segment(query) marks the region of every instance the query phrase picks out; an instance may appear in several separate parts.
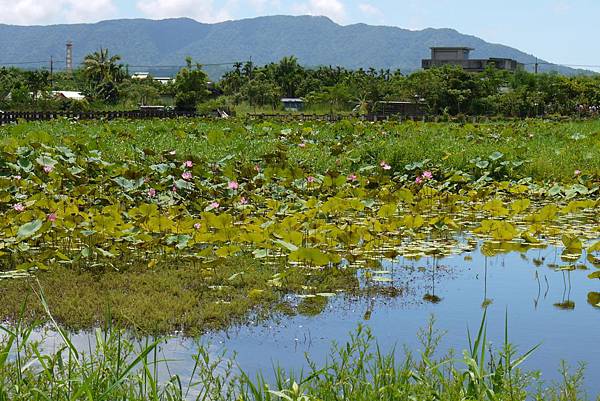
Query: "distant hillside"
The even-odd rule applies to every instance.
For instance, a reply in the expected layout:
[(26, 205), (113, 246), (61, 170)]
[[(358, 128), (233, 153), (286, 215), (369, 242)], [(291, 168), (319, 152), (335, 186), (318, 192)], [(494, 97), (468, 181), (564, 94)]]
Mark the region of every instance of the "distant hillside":
[[(157, 20), (135, 19), (105, 21), (93, 24), (54, 25), (48, 26), (17, 26), (0, 24), (0, 63), (39, 61), (49, 59), (51, 55), (60, 61), (64, 60), (65, 44), (68, 39), (74, 42), (74, 61), (79, 64), (85, 55), (104, 47), (122, 56), (123, 62), (132, 66), (132, 70), (149, 70), (155, 74), (171, 74), (175, 69), (157, 70), (144, 66), (167, 65), (182, 65), (187, 55), (204, 64), (251, 60), (258, 65), (278, 60), (285, 56), (294, 55), (306, 66), (337, 65), (352, 68), (368, 67), (398, 69), (404, 72), (414, 71), (420, 67), (421, 59), (429, 57), (431, 46), (468, 46), (476, 49), (472, 54), (473, 58), (503, 57), (515, 59), (531, 67), (536, 57), (507, 46), (489, 43), (474, 36), (465, 35), (451, 29), (429, 29), (414, 31), (393, 27), (358, 24), (342, 26), (325, 17), (298, 16), (269, 16), (214, 24), (203, 24), (188, 18)], [(558, 66), (542, 65), (540, 71), (555, 70), (568, 75), (584, 71)], [(208, 67), (209, 72), (215, 74), (220, 70)], [(64, 68), (64, 62), (57, 64), (57, 68)], [(37, 64), (24, 64), (31, 67)]]

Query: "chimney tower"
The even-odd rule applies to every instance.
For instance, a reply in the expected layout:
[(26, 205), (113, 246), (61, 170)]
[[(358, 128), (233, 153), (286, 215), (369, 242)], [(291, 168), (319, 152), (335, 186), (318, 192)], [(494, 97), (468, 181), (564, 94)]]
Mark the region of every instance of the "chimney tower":
[(71, 41), (69, 40), (66, 44), (66, 70), (69, 75), (71, 75), (73, 71), (73, 64), (72, 49), (73, 45)]

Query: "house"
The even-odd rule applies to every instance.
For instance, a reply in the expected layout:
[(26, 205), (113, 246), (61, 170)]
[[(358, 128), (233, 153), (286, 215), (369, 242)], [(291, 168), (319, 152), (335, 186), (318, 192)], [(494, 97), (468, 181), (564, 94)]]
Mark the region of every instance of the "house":
[(149, 78), (150, 77), (150, 73), (148, 72), (136, 72), (130, 77), (133, 79), (140, 79), (140, 80)]
[(288, 111), (302, 111), (304, 108), (304, 100), (299, 98), (282, 98), (281, 101), (285, 110)]
[(79, 101), (85, 100), (85, 94), (84, 96), (81, 92), (75, 91), (52, 91), (51, 93), (55, 98), (72, 100)]
[(130, 77), (133, 79), (137, 79), (141, 80), (148, 79), (153, 79), (153, 80), (162, 84), (166, 84), (170, 83), (174, 81), (174, 79), (170, 77), (154, 77), (148, 72), (136, 72)]
[(513, 72), (523, 68), (525, 66), (513, 59), (505, 58), (470, 59), (470, 52), (475, 49), (467, 47), (431, 47), (431, 59), (422, 59), (422, 69), (428, 69), (445, 65), (454, 65), (461, 66), (465, 71), (472, 72), (483, 72), (487, 66), (492, 65), (496, 68)]
[(174, 79), (170, 77), (154, 77), (153, 79), (158, 82), (162, 84), (168, 84), (174, 81)]

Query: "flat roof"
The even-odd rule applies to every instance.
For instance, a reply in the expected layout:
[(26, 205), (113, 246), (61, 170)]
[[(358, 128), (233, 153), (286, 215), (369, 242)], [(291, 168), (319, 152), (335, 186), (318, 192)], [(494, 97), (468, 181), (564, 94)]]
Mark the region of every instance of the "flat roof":
[(466, 47), (430, 47), (431, 50), (475, 50), (474, 48)]

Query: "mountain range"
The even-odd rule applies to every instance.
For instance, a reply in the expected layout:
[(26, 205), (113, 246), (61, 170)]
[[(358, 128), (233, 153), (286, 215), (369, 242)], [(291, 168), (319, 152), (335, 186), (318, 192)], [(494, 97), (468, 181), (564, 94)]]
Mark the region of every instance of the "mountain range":
[[(250, 60), (259, 65), (276, 61), (285, 56), (295, 55), (301, 64), (307, 66), (329, 65), (350, 68), (398, 69), (406, 73), (420, 68), (421, 59), (430, 57), (430, 46), (467, 46), (475, 49), (471, 54), (472, 58), (502, 57), (515, 59), (532, 69), (537, 57), (504, 45), (489, 43), (477, 37), (460, 33), (452, 29), (427, 29), (414, 31), (395, 27), (358, 24), (342, 26), (325, 17), (305, 16), (268, 16), (211, 24), (201, 23), (188, 18), (158, 20), (140, 19), (109, 20), (91, 24), (69, 24), (42, 26), (21, 26), (0, 24), (0, 65), (15, 64), (25, 67), (47, 67), (51, 55), (55, 59), (55, 69), (64, 69), (65, 45), (68, 40), (73, 42), (74, 64), (80, 63), (86, 54), (96, 51), (101, 47), (108, 48), (111, 54), (119, 54), (132, 71), (149, 71), (156, 75), (170, 75), (183, 63), (186, 55), (205, 65), (207, 70), (213, 76), (229, 67), (210, 65)], [(548, 64), (539, 59), (541, 71), (555, 70), (565, 74), (587, 73), (586, 71)]]

